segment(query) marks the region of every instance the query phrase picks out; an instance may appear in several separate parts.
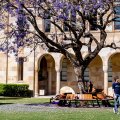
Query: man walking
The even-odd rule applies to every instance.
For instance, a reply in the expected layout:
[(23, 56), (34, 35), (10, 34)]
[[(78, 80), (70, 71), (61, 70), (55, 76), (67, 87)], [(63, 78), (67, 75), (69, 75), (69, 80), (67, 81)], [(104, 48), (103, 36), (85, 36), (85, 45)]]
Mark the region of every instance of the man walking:
[(112, 84), (112, 87), (114, 95), (113, 94), (114, 98), (114, 108), (113, 109), (114, 113), (119, 114), (118, 109), (118, 108), (120, 104), (120, 79), (116, 78), (117, 79), (113, 79), (116, 81)]

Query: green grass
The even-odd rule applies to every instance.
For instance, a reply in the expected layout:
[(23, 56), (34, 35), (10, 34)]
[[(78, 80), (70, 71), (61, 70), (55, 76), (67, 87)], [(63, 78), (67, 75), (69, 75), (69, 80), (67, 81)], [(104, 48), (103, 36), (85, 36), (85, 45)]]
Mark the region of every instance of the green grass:
[[(44, 108), (40, 111), (33, 112), (29, 111), (19, 112), (21, 111), (9, 111), (11, 110), (5, 111), (1, 111), (0, 114), (0, 120), (118, 120), (120, 119), (120, 115), (114, 114), (112, 110), (112, 108), (103, 108), (105, 107), (97, 108), (76, 108), (62, 107), (60, 108)], [(28, 104), (49, 102), (49, 99), (45, 98), (14, 98), (7, 97), (3, 98), (0, 98), (0, 102), (1, 104), (14, 103)]]
[(49, 102), (49, 98), (29, 98), (15, 97), (0, 97), (0, 103), (20, 103), (25, 104), (29, 103), (27, 104), (34, 103), (40, 103)]
[(4, 112), (0, 112), (0, 120), (118, 120), (120, 119), (120, 115), (117, 115), (112, 112), (112, 109), (104, 109), (106, 110), (102, 109), (103, 110), (99, 109), (93, 109), (89, 108), (91, 109), (86, 108), (88, 109), (85, 108), (77, 110), (71, 110), (72, 109), (74, 108), (70, 108), (70, 110), (69, 109), (65, 110), (59, 110), (52, 112), (54, 111), (49, 111), (33, 112), (6, 112), (8, 113)]

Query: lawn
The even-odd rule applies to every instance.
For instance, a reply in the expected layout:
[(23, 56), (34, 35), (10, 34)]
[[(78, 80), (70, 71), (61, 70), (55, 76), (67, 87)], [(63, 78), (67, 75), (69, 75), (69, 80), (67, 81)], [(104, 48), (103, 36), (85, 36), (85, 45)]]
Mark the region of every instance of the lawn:
[[(97, 108), (80, 108), (58, 107), (53, 108), (48, 107), (39, 108), (42, 110), (38, 111), (14, 111), (10, 110), (6, 111), (0, 111), (0, 120), (118, 120), (120, 119), (120, 115), (114, 114), (112, 110), (112, 108), (103, 108), (105, 107)], [(11, 98), (7, 98), (1, 99), (0, 97), (0, 101), (1, 105), (5, 105), (10, 103), (15, 104), (17, 103), (22, 104), (40, 104), (45, 102), (49, 102), (49, 99), (43, 98)]]
[(6, 103), (20, 103), (24, 104), (29, 103), (27, 104), (32, 103), (40, 103), (49, 102), (49, 98), (29, 98), (15, 97), (0, 97), (0, 104), (3, 103), (3, 104)]

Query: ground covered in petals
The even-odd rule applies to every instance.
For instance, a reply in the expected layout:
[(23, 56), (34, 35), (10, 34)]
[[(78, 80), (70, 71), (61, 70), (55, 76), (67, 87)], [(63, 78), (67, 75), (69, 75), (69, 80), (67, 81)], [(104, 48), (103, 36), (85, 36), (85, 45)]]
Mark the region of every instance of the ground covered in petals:
[[(31, 101), (31, 99), (28, 100), (29, 102), (23, 99), (22, 101), (22, 98), (19, 102), (19, 100), (11, 101), (13, 100), (1, 100), (0, 98), (0, 120), (118, 120), (120, 119), (120, 115), (114, 114), (112, 110), (112, 107), (103, 107), (97, 108), (99, 107), (93, 108), (94, 107), (88, 108), (81, 108), (83, 107), (75, 108), (74, 106), (70, 107), (60, 107), (55, 104), (49, 104), (49, 102), (45, 100), (45, 103), (43, 99), (41, 103), (41, 100), (41, 99)], [(40, 103), (37, 102), (39, 102), (40, 100)]]

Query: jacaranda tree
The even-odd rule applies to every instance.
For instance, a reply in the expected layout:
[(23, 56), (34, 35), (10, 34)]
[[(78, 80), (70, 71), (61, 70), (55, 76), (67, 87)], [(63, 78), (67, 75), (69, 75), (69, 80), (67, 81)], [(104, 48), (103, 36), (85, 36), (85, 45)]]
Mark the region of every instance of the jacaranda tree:
[[(118, 19), (119, 16), (113, 16), (116, 12), (114, 8), (114, 0), (0, 0), (0, 29), (5, 31), (5, 39), (1, 41), (0, 50), (4, 52), (10, 53), (14, 53), (17, 58), (20, 48), (30, 47), (34, 50), (39, 44), (44, 48), (50, 52), (55, 52), (63, 54), (72, 64), (78, 81), (82, 81), (84, 84), (84, 77), (83, 79), (84, 72), (86, 68), (89, 64), (98, 54), (102, 48), (109, 47), (116, 49), (119, 48), (116, 44), (112, 42), (111, 44), (107, 45), (106, 42), (107, 33), (105, 31), (108, 24)], [(38, 20), (42, 18), (43, 20), (49, 17), (50, 19), (50, 24), (54, 26), (56, 30), (51, 35), (47, 35), (44, 31), (41, 30), (38, 24)], [(98, 41), (90, 30), (86, 29), (86, 23), (89, 23), (90, 26), (94, 26), (94, 29), (98, 30), (100, 37)], [(85, 45), (88, 50), (88, 54), (84, 58), (81, 50)], [(6, 20), (9, 16), (14, 17), (16, 21), (14, 24)], [(95, 45), (94, 49), (92, 49), (93, 42)], [(63, 36), (61, 40), (59, 40), (59, 36)], [(87, 43), (83, 40), (87, 37)], [(70, 48), (74, 54), (68, 51)], [(30, 26), (34, 27), (32, 30)], [(97, 19), (97, 22), (94, 21)], [(66, 33), (65, 28), (67, 31)]]

